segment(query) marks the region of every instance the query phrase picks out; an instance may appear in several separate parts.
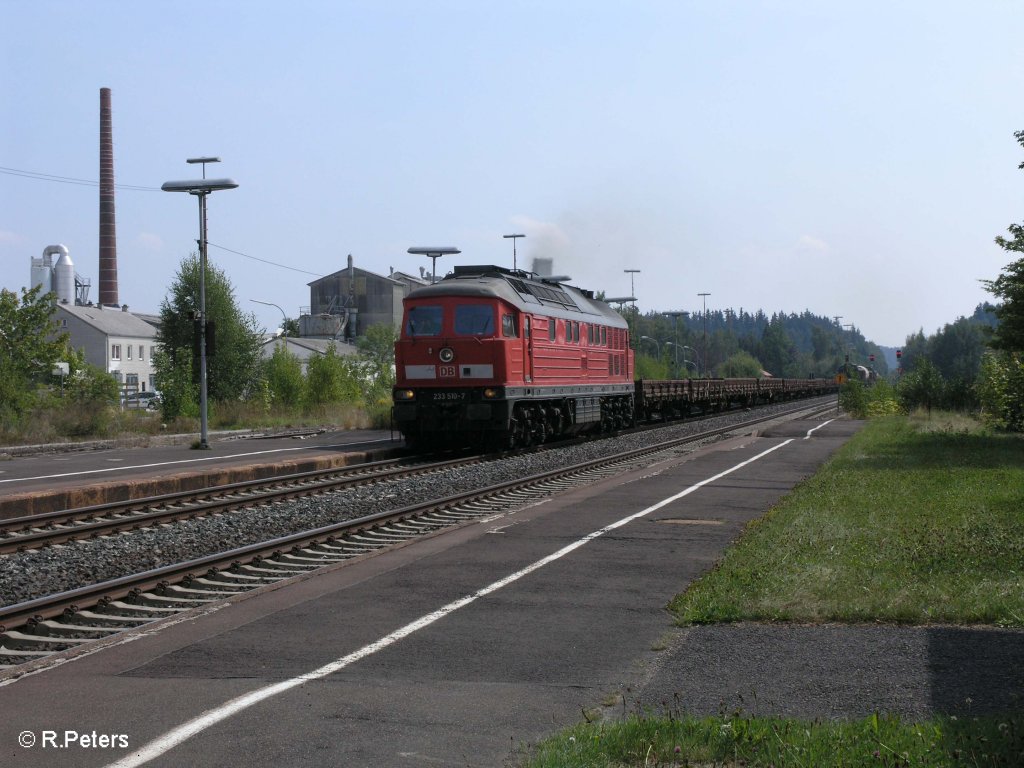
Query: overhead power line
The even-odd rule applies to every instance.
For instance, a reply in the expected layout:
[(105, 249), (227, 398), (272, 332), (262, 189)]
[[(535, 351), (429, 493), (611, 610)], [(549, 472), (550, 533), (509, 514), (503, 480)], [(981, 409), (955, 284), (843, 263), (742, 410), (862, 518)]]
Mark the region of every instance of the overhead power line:
[(321, 277), (323, 276), (321, 273), (309, 271), (282, 264), (257, 257), (207, 241), (207, 245), (250, 259), (274, 266), (305, 274)]
[[(99, 187), (99, 180), (94, 180), (66, 177), (7, 167), (0, 167), (0, 173), (50, 182)], [(116, 188), (137, 191), (159, 191), (158, 187), (123, 184), (114, 183)]]
[[(66, 177), (0, 166), (0, 173), (45, 181), (99, 187), (99, 182), (86, 179), (81, 179), (70, 177)], [(306, 270), (260, 258), (210, 242), (207, 245), (256, 261), (277, 267), (317, 277), (323, 277), (321, 273)], [(116, 188), (138, 191), (159, 191), (160, 188), (135, 185), (115, 184)]]

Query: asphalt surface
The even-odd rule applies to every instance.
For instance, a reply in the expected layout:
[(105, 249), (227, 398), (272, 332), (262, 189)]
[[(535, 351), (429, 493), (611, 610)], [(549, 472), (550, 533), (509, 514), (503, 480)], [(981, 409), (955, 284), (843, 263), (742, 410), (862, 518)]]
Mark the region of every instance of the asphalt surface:
[[(521, 509), (249, 595), (121, 637), (0, 687), (0, 760), (12, 765), (100, 766), (145, 753), (153, 766), (225, 766), (265, 762), (293, 766), (496, 766), (514, 762), (530, 744), (596, 709), (612, 717), (634, 706), (702, 712), (756, 699), (759, 710), (834, 717), (894, 709), (924, 714), (986, 686), (1009, 696), (1021, 665), (1021, 633), (990, 631), (979, 643), (960, 645), (958, 636), (880, 628), (714, 627), (679, 630), (664, 610), (666, 602), (712, 565), (740, 531), (822, 463), (859, 425), (839, 420), (804, 436), (821, 422), (798, 423), (762, 437), (736, 438)], [(979, 648), (987, 651), (968, 672), (1002, 661), (1003, 680), (993, 673), (958, 688), (959, 664)], [(205, 713), (208, 719), (179, 740), (173, 730)], [(247, 694), (266, 697), (251, 705), (231, 700)], [(81, 746), (83, 734), (107, 746)]]
[(159, 494), (214, 484), (226, 484), (265, 476), (272, 465), (275, 473), (306, 471), (360, 461), (367, 454), (376, 454), (403, 447), (400, 435), (384, 430), (332, 431), (298, 430), (291, 432), (271, 434), (244, 432), (210, 434), (208, 451), (192, 448), (195, 437), (148, 439), (141, 445), (105, 444), (62, 445), (0, 450), (0, 519)]

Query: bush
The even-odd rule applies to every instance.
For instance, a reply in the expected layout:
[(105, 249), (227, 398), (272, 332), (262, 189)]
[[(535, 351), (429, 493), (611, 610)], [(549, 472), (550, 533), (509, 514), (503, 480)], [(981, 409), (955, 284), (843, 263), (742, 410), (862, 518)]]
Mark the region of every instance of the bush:
[(941, 408), (944, 404), (945, 382), (937, 369), (927, 358), (916, 361), (914, 370), (903, 375), (898, 388), (898, 394), (901, 405), (906, 412), (911, 412), (920, 407), (926, 408), (929, 412), (934, 408)]
[(975, 388), (981, 408), (981, 417), (985, 423), (997, 429), (1020, 432), (1024, 430), (1024, 359), (1012, 353), (1006, 352), (989, 352), (983, 357), (980, 373)]
[(894, 388), (886, 381), (880, 380), (870, 384), (866, 384), (858, 380), (849, 380), (841, 387), (839, 399), (840, 406), (853, 417), (862, 419), (867, 418), (877, 418), (902, 412)]
[(297, 356), (288, 351), (284, 345), (278, 345), (267, 362), (265, 372), (271, 400), (274, 405), (288, 407), (294, 407), (301, 403), (305, 394), (305, 380), (303, 376), (301, 362)]

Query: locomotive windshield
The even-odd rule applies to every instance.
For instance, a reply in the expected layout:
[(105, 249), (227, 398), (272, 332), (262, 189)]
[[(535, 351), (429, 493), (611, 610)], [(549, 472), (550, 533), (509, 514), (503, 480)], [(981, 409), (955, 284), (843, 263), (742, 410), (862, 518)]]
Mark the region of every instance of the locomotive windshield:
[(441, 306), (415, 306), (408, 309), (405, 331), (406, 335), (414, 337), (423, 336), (436, 336), (441, 334), (443, 313)]
[(457, 305), (455, 311), (455, 321), (454, 330), (456, 335), (477, 336), (492, 336), (495, 330), (494, 319), (494, 310), (492, 306), (480, 304), (469, 304), (467, 305)]

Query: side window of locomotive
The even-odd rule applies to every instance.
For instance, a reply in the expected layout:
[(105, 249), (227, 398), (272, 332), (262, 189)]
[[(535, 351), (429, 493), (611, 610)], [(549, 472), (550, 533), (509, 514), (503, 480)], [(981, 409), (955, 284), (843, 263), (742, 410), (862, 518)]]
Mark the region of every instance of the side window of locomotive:
[(517, 330), (514, 316), (510, 314), (502, 314), (502, 335), (506, 337), (517, 337)]
[(607, 328), (603, 326), (600, 329), (600, 335), (601, 337), (600, 342), (602, 346), (607, 346)]
[(557, 319), (553, 318), (549, 318), (549, 341), (556, 341), (557, 331)]
[(470, 304), (471, 305), (456, 305), (455, 312), (454, 330), (456, 335), (475, 336), (494, 336), (494, 308), (488, 305)]
[(523, 328), (524, 332), (524, 338), (531, 339), (531, 317), (527, 314), (524, 318)]
[(442, 306), (415, 306), (408, 310), (405, 332), (407, 336), (417, 337), (422, 336), (436, 336), (441, 334), (443, 313)]

